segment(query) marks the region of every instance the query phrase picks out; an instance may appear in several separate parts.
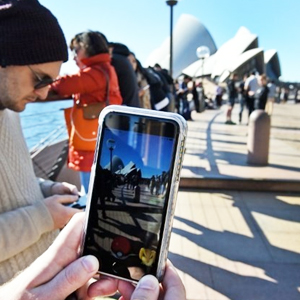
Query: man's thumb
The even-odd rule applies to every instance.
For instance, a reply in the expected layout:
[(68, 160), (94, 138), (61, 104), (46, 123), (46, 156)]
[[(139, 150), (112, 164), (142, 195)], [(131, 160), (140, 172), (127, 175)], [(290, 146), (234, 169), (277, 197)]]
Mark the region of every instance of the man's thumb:
[(99, 263), (96, 257), (89, 255), (78, 259), (66, 267), (44, 286), (44, 289), (47, 285), (48, 295), (51, 295), (51, 299), (64, 299), (73, 292), (80, 288), (86, 283), (95, 275), (99, 268)]
[(131, 298), (137, 300), (137, 299), (148, 300), (156, 300), (158, 299), (159, 291), (159, 285), (158, 281), (154, 276), (150, 275), (145, 275), (147, 276), (142, 277), (139, 282), (132, 295)]

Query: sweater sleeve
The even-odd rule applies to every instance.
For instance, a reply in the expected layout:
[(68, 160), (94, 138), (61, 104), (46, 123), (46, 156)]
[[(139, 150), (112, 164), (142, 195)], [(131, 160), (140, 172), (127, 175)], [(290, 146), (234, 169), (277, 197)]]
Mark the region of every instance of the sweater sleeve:
[(37, 178), (39, 184), (43, 195), (45, 198), (49, 197), (53, 195), (51, 191), (52, 186), (56, 183), (50, 180), (45, 180), (41, 178)]
[(38, 201), (32, 205), (31, 205), (6, 212), (1, 214), (0, 221), (0, 260), (1, 262), (14, 256), (38, 241), (42, 234), (53, 229), (53, 221), (51, 216), (43, 201)]

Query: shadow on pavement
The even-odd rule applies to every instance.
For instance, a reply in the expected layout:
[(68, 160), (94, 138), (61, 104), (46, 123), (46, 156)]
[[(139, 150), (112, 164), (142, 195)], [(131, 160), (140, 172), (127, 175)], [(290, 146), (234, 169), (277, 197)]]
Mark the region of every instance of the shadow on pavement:
[[(255, 197), (257, 193), (253, 193), (253, 200), (243, 201), (243, 199), (236, 199), (232, 198), (232, 194), (226, 196), (226, 191), (224, 198), (235, 202), (233, 206), (238, 207), (244, 219), (251, 231), (253, 237), (239, 234), (228, 231), (219, 231), (208, 228), (200, 224), (201, 220), (196, 222), (182, 217), (176, 216), (176, 220), (192, 228), (191, 232), (178, 228), (173, 228), (173, 232), (195, 244), (199, 247), (212, 252), (235, 263), (240, 263), (261, 269), (265, 275), (260, 277), (239, 275), (239, 272), (233, 272), (212, 264), (209, 260), (205, 261), (197, 260), (174, 253), (169, 253), (169, 257), (176, 267), (183, 272), (188, 274), (196, 280), (213, 289), (233, 300), (263, 300), (267, 299), (278, 300), (288, 299), (295, 300), (300, 298), (299, 290), (300, 278), (300, 253), (287, 250), (277, 247), (271, 244), (259, 224), (253, 216), (253, 213), (258, 213), (281, 220), (298, 223), (300, 222), (300, 205), (287, 203), (272, 195), (267, 196), (265, 201), (260, 201)], [(184, 253), (188, 253), (187, 248)]]

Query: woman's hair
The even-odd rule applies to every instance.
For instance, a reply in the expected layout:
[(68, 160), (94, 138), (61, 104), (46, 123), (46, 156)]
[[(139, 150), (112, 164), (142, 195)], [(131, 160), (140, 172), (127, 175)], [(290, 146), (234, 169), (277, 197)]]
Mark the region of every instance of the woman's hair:
[(109, 53), (108, 45), (106, 40), (100, 32), (96, 31), (89, 31), (85, 32), (82, 32), (75, 35), (72, 39), (70, 43), (70, 49), (72, 50), (78, 45), (84, 48), (86, 52), (86, 55), (89, 57), (102, 53)]

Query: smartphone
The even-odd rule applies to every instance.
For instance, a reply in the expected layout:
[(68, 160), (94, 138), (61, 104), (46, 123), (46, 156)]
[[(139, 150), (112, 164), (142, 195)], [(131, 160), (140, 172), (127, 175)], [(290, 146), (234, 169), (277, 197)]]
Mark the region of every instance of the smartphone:
[(72, 203), (71, 207), (79, 209), (84, 209), (86, 208), (87, 196), (88, 195), (81, 195), (80, 197), (79, 195), (79, 199), (76, 202)]
[(68, 206), (73, 208), (82, 209), (84, 210), (86, 208), (87, 196), (87, 195), (83, 194), (85, 195), (79, 195), (78, 200), (75, 201), (71, 203), (66, 203), (63, 205)]
[(92, 168), (86, 212), (87, 215), (81, 247), (81, 255), (87, 255), (92, 254), (98, 258), (100, 263), (99, 273), (130, 281), (135, 283), (146, 274), (151, 274), (162, 280), (168, 253), (168, 249), (184, 151), (187, 128), (187, 123), (179, 114), (112, 105), (105, 108), (99, 116), (99, 128), (94, 160)]

